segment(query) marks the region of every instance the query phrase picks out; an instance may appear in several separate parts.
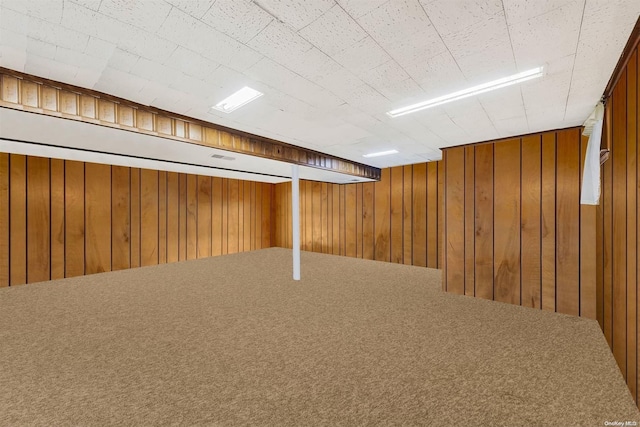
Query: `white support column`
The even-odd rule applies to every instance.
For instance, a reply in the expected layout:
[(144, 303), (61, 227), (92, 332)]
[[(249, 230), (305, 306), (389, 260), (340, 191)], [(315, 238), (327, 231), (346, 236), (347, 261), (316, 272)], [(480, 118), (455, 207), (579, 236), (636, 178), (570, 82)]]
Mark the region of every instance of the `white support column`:
[(292, 213), (293, 257), (293, 280), (300, 280), (300, 235), (299, 202), (299, 169), (298, 165), (292, 165)]

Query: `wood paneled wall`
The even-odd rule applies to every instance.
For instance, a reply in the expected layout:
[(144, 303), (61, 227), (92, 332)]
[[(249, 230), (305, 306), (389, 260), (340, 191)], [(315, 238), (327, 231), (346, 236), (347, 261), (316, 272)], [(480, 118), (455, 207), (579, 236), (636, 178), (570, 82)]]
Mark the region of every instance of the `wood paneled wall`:
[(562, 313), (596, 318), (596, 236), (595, 229), (596, 207), (580, 205), (581, 167), (586, 152), (587, 138), (581, 137), (581, 128), (572, 128), (493, 142), (444, 149), (445, 172), (445, 255), (443, 283), (446, 291)]
[(271, 204), (273, 184), (182, 174), (177, 173), (0, 153), (0, 287), (199, 258), (271, 247)]
[(634, 398), (638, 402), (639, 369), (638, 310), (638, 281), (640, 265), (638, 261), (638, 245), (640, 241), (638, 222), (638, 202), (640, 194), (638, 135), (640, 118), (638, 106), (640, 95), (638, 84), (640, 80), (639, 51), (636, 47), (614, 88), (612, 97), (607, 100), (606, 109), (611, 118), (611, 128), (604, 133), (610, 140), (610, 158), (602, 167), (602, 191), (600, 203), (597, 210), (597, 317), (618, 364)]
[[(440, 268), (442, 249), (442, 225), (443, 169), (441, 161), (383, 169), (380, 182), (338, 185), (309, 181), (300, 181), (300, 204), (301, 246), (303, 250), (435, 268)], [(291, 207), (291, 182), (275, 185), (275, 227), (274, 246), (292, 247)]]

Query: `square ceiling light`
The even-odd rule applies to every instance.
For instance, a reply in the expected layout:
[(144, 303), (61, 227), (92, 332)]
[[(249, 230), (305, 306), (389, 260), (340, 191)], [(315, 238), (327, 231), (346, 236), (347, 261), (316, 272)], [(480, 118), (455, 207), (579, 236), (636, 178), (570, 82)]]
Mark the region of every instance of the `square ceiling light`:
[(231, 95), (218, 103), (211, 108), (225, 113), (230, 113), (249, 103), (262, 96), (264, 94), (260, 92), (247, 86), (246, 86)]

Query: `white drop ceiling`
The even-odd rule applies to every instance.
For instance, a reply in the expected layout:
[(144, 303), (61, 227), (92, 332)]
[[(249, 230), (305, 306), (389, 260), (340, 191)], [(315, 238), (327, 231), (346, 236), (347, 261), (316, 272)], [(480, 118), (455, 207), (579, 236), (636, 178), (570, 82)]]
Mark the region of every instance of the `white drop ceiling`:
[[(175, 0), (0, 0), (0, 66), (103, 92), (144, 104), (379, 167), (414, 163), (441, 158), (439, 148), (582, 124), (598, 101), (640, 13), (640, 0)], [(539, 66), (545, 66), (545, 77), (398, 118), (389, 118), (386, 111)], [(263, 92), (264, 96), (231, 114), (209, 112), (210, 107), (245, 85)], [(361, 155), (395, 148), (400, 153), (366, 160)]]

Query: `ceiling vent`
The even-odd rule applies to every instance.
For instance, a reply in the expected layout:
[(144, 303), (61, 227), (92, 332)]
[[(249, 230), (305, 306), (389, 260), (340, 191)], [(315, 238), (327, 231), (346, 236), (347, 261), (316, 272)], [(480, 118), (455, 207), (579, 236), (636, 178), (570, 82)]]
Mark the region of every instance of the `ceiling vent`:
[(218, 154), (214, 154), (210, 157), (212, 158), (224, 160), (231, 161), (235, 160), (235, 158), (233, 157), (225, 156)]

